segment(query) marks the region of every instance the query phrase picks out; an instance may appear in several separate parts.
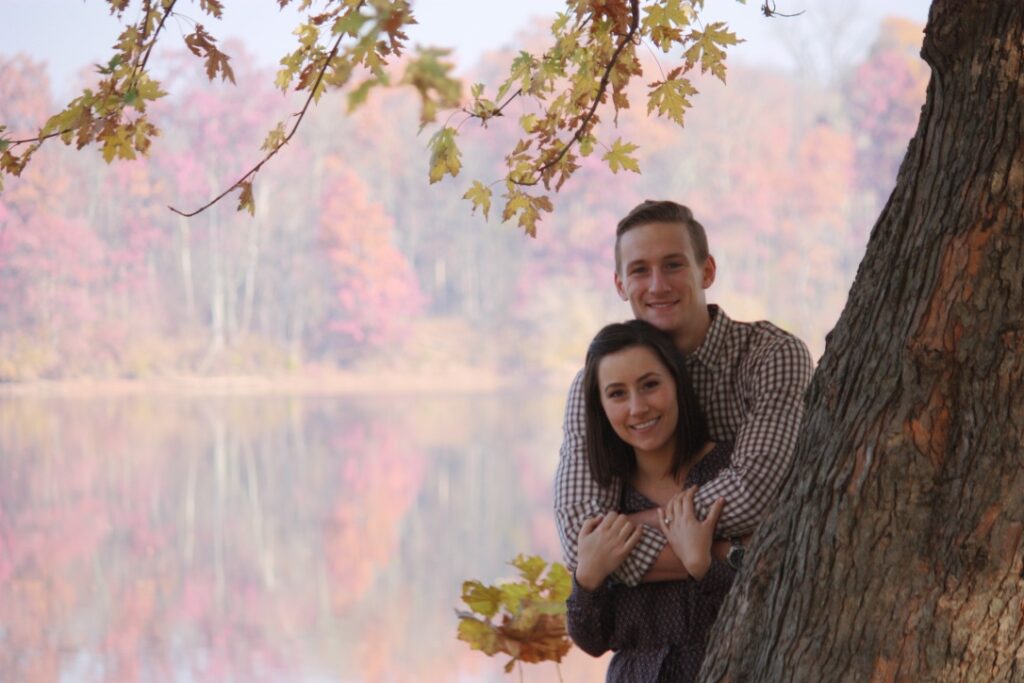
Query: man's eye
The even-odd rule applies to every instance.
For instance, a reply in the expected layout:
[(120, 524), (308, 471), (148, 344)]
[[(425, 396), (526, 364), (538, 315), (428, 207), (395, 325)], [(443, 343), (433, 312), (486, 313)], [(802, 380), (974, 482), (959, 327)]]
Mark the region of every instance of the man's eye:
[(632, 269), (631, 269), (629, 273), (631, 275), (639, 275), (644, 273), (648, 270), (644, 267), (636, 267)]

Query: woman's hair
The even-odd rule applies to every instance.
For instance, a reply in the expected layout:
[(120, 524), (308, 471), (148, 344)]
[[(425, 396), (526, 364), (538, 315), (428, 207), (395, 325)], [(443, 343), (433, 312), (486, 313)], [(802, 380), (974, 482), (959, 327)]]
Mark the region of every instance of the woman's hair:
[(627, 482), (637, 468), (634, 449), (616, 434), (602, 406), (598, 372), (601, 361), (608, 355), (633, 347), (644, 347), (653, 351), (674, 379), (679, 417), (676, 432), (676, 451), (672, 465), (672, 472), (675, 477), (682, 468), (709, 441), (709, 432), (706, 419), (699, 405), (681, 353), (668, 335), (641, 319), (607, 325), (593, 339), (587, 352), (583, 381), (587, 454), (590, 470), (595, 481), (603, 486), (609, 486), (615, 477)]

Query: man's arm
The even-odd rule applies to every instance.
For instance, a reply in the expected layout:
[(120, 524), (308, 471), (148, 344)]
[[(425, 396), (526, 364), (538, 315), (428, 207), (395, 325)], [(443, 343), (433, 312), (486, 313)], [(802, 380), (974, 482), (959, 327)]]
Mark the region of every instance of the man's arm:
[(814, 369), (807, 347), (795, 337), (787, 335), (778, 338), (750, 359), (748, 377), (738, 380), (748, 382), (750, 408), (735, 440), (730, 466), (722, 470), (715, 479), (701, 487), (695, 498), (695, 504), (703, 516), (716, 498), (723, 497), (727, 502), (718, 524), (717, 537), (728, 538), (743, 536), (753, 531), (775, 499), (791, 463), (793, 451), (804, 412), (804, 395)]
[[(566, 564), (573, 569), (577, 563), (577, 542), (580, 530), (585, 520), (617, 507), (617, 486), (606, 489), (598, 485), (591, 476), (586, 454), (584, 398), (582, 383), (582, 371), (573, 380), (567, 397), (563, 427), (563, 439), (555, 481), (555, 518)], [(628, 585), (636, 585), (654, 564), (667, 542), (659, 530), (644, 526), (641, 540), (613, 576)]]

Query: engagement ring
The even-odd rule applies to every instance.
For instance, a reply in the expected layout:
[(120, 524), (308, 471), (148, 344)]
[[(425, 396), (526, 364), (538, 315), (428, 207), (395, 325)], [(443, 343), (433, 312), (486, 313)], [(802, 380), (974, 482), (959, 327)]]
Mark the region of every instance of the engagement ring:
[(666, 526), (671, 524), (672, 520), (672, 518), (667, 516), (664, 519), (664, 524), (665, 522)]

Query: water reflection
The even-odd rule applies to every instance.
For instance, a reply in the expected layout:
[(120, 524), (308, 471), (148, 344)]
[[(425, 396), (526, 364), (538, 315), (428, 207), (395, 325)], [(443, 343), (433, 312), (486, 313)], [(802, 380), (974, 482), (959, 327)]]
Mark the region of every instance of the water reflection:
[[(519, 551), (559, 557), (550, 511), (550, 487), (560, 436), (561, 395), (450, 398), (254, 398), (0, 399), (0, 681), (514, 681), (500, 665), (455, 640), (454, 612), (462, 579), (491, 579), (514, 574), (504, 563)], [(562, 671), (565, 681), (600, 679), (603, 665), (575, 652)], [(558, 680), (553, 665), (526, 668), (526, 681)]]

